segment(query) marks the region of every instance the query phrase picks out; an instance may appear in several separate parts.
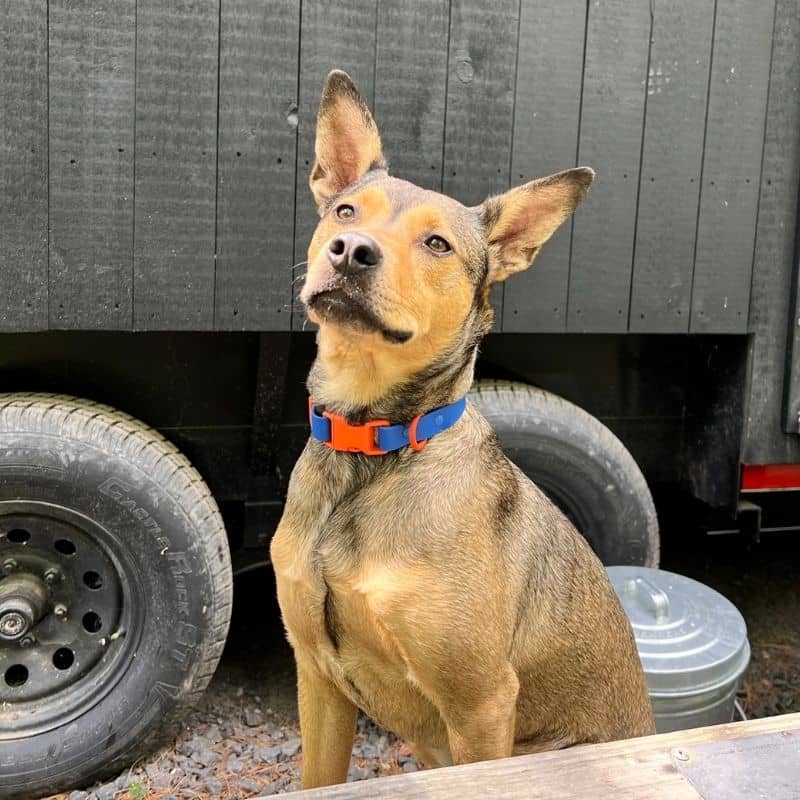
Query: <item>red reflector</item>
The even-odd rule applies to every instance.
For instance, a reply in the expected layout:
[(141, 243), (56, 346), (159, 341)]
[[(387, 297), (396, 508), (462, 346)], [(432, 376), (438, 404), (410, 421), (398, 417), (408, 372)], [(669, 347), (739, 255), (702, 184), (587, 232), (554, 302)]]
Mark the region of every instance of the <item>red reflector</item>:
[(745, 491), (749, 490), (753, 491), (775, 489), (800, 489), (800, 464), (770, 464), (766, 465), (744, 465), (742, 469), (741, 489)]

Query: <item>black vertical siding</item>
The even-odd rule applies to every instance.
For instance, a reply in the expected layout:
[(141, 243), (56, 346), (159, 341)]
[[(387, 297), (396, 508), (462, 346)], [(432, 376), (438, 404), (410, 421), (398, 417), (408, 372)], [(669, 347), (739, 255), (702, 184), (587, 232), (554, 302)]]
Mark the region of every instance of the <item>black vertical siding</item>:
[[(518, 66), (516, 83), (511, 183), (517, 185), (576, 165), (583, 72), (583, 51), (586, 29), (586, 0), (549, 0), (541, 3), (523, 3), (521, 7)], [(559, 331), (565, 330), (569, 271), (569, 257), (572, 223), (568, 220), (543, 249), (532, 268), (514, 277), (504, 296), (503, 331)]]
[(219, 0), (171, 3), (154, 0), (138, 0), (137, 16), (134, 283), (134, 327), (141, 330), (207, 330), (213, 328), (216, 177)]
[(430, 189), (440, 190), (442, 178), (442, 146), (444, 130), (449, 5), (448, 0), (418, 0), (412, 4), (378, 3), (378, 15), (374, 110), (391, 174)]
[[(787, 156), (769, 145), (779, 105), (797, 103), (773, 58), (771, 88), (774, 0), (535, 0), (424, 0), (394, 5), (373, 0), (275, 0), (202, 0), (167, 3), (162, 0), (50, 0), (21, 3), (0, 0), (0, 181), (0, 330), (89, 329), (283, 330), (303, 327), (304, 316), (291, 299), (317, 216), (306, 181), (313, 159), (315, 113), (324, 76), (335, 66), (349, 71), (375, 110), (393, 173), (475, 205), (487, 195), (578, 162), (597, 169), (597, 183), (573, 222), (557, 233), (532, 269), (494, 292), (498, 330), (520, 331), (744, 333), (749, 309), (763, 319), (769, 225), (787, 225), (786, 196), (760, 180), (762, 151), (767, 164)], [(774, 31), (777, 46), (793, 9), (781, 1)], [(763, 137), (769, 90), (770, 107), (766, 150)], [(788, 75), (795, 53), (782, 53)]]
[(717, 6), (698, 224), (690, 328), (691, 332), (745, 333), (747, 327), (762, 150), (768, 89), (774, 10), (774, 3), (763, 0), (717, 0)]
[(626, 0), (591, 0), (588, 17), (578, 161), (597, 169), (597, 179), (588, 200), (576, 211), (571, 255), (568, 321), (569, 331), (623, 332), (627, 329), (634, 231), (645, 101), (651, 19), (649, 3)]
[(47, 79), (47, 3), (42, 0), (21, 3), (16, 0), (1, 0), (0, 5), (0, 158), (0, 305), (0, 330), (6, 331), (46, 329), (48, 320), (48, 256), (47, 216), (48, 212), (47, 135), (48, 116)]
[(246, 0), (224, 0), (221, 7), (218, 171), (215, 324), (217, 330), (287, 330), (291, 323), (291, 266), (293, 262), (298, 61), (300, 0), (280, 0), (261, 4)]
[(699, 3), (694, 0), (654, 0), (652, 41), (647, 81), (647, 104), (639, 188), (629, 327), (630, 331), (663, 333), (688, 331), (695, 242), (714, 12), (714, 3)]
[(49, 113), (50, 234), (49, 249), (49, 328), (86, 329), (130, 329), (132, 314), (132, 290), (134, 107), (136, 0), (50, 0)]
[[(520, 4), (518, 0), (497, 0), (490, 4), (465, 0), (452, 0), (451, 7), (443, 176), (443, 191), (466, 205), (479, 204), (489, 195), (508, 189), (512, 150), (514, 99)], [(495, 330), (502, 328), (504, 284), (498, 284), (490, 296), (496, 313)]]
[[(760, 184), (749, 320), (750, 344), (748, 358), (749, 376), (742, 461), (756, 464), (774, 461), (800, 462), (800, 437), (784, 435), (784, 429), (797, 433), (797, 414), (800, 409), (800, 314), (795, 224), (798, 213), (798, 186), (800, 182), (800, 59), (798, 53), (800, 22), (796, 0), (777, 0), (763, 159), (763, 170)], [(787, 344), (791, 357), (787, 364)]]

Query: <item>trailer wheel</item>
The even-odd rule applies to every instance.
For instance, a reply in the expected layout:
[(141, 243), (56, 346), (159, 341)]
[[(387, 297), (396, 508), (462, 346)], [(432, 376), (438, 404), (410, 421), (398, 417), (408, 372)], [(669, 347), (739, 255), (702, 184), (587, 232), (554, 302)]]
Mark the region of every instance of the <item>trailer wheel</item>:
[(99, 404), (58, 395), (0, 394), (0, 797), (20, 799), (51, 794), (120, 771), (170, 732), (178, 711), (201, 695), (217, 666), (228, 628), (232, 595), (230, 556), (222, 518), (206, 485), (187, 459), (158, 433), (129, 416)]
[(652, 498), (645, 480), (632, 456), (614, 434), (598, 420), (573, 404), (546, 391), (520, 383), (483, 381), (473, 387), (469, 397), (492, 425), (506, 454), (556, 503), (588, 541), (604, 564), (658, 566), (659, 539), (657, 518)]

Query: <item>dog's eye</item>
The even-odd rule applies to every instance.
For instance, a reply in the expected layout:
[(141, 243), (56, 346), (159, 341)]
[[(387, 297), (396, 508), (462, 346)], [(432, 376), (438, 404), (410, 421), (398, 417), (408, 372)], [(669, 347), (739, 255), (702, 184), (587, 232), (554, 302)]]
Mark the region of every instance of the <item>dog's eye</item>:
[(449, 243), (442, 237), (434, 235), (429, 237), (425, 240), (425, 245), (432, 251), (437, 254), (446, 254), (452, 252), (452, 249)]
[(355, 210), (352, 205), (344, 204), (337, 207), (335, 211), (336, 216), (340, 219), (345, 220), (350, 220), (354, 218), (355, 214)]

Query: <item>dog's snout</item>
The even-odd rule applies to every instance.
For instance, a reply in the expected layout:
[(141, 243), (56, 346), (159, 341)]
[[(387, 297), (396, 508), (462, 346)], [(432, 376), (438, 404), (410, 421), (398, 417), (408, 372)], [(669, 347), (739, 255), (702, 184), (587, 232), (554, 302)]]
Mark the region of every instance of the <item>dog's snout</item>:
[(382, 255), (379, 245), (371, 238), (362, 234), (347, 232), (339, 235), (332, 239), (328, 246), (328, 258), (335, 269), (344, 272), (357, 272), (377, 267), (381, 263)]

